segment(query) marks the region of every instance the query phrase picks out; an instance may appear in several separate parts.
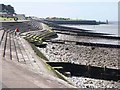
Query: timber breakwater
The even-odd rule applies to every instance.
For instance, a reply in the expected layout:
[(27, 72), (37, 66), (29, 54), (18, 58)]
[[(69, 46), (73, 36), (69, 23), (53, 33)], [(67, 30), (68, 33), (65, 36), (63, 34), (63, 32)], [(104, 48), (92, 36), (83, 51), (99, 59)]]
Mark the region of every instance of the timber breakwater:
[[(76, 87), (83, 88), (120, 88), (119, 77), (120, 68), (119, 67), (119, 52), (120, 48), (119, 47), (119, 43), (116, 43), (117, 41), (119, 42), (119, 37), (110, 36), (110, 34), (102, 33), (96, 33), (89, 31), (91, 30), (86, 30), (61, 26), (57, 24), (41, 20), (31, 20), (26, 22), (22, 22), (4, 23), (3, 24), (4, 27), (1, 29), (5, 29), (5, 34), (3, 38), (1, 41), (3, 47), (3, 54), (5, 58), (9, 56), (11, 61), (9, 62), (13, 62), (14, 59), (16, 64), (17, 63), (21, 65), (19, 66), (25, 67), (33, 72), (39, 73), (36, 75), (38, 82), (37, 80), (38, 83), (33, 84), (33, 86), (52, 87), (50, 88), (59, 87), (64, 87), (62, 88), (70, 87), (74, 87), (68, 84), (71, 83)], [(20, 37), (18, 37), (14, 36), (14, 30), (17, 26), (21, 30)], [(18, 73), (19, 70), (15, 70), (14, 72)], [(30, 76), (29, 75), (26, 71), (26, 75)], [(48, 86), (44, 84), (47, 82)], [(6, 77), (7, 73), (4, 72)], [(103, 41), (107, 42), (105, 43), (101, 42)], [(33, 74), (30, 74), (34, 77), (35, 77)], [(42, 81), (38, 78), (42, 78)], [(31, 85), (30, 81), (28, 84)], [(35, 50), (36, 54), (32, 52), (34, 52)], [(36, 80), (36, 78), (31, 79), (34, 80), (32, 79)], [(8, 66), (10, 65), (6, 65), (4, 66)], [(20, 85), (16, 85), (16, 87), (18, 86)], [(6, 43), (2, 42), (5, 41)], [(23, 72), (22, 75), (24, 76)], [(10, 74), (13, 75), (14, 77), (14, 74)], [(110, 37), (115, 37), (113, 38)], [(116, 42), (114, 43), (111, 42)], [(95, 71), (95, 76), (94, 74)], [(26, 83), (25, 81), (24, 84)]]
[[(44, 23), (51, 27), (57, 34), (58, 36), (59, 37), (54, 39), (43, 41), (46, 42), (46, 47), (38, 47), (39, 50), (47, 57), (49, 61), (51, 66), (57, 70), (68, 76), (75, 86), (82, 88), (119, 88), (120, 83), (119, 82), (119, 74), (120, 70), (119, 65), (119, 43), (120, 37), (113, 36), (109, 34), (103, 33), (95, 33), (88, 30), (79, 29), (68, 27), (61, 26), (54, 23), (44, 21)], [(104, 75), (102, 76), (98, 76), (99, 78), (94, 77), (93, 73), (92, 76), (89, 71), (88, 67), (92, 67), (101, 68), (105, 69), (105, 68), (109, 69), (111, 74), (112, 72), (111, 70), (115, 71), (118, 74), (116, 75), (118, 76), (113, 76), (114, 79), (116, 78), (116, 80), (106, 80), (105, 79)], [(81, 69), (82, 70), (75, 68), (74, 64), (80, 65)], [(73, 73), (74, 71), (79, 72), (79, 76), (78, 73), (75, 77)], [(73, 72), (69, 70), (67, 69), (74, 67), (74, 69)], [(101, 71), (99, 72), (99, 70), (102, 70), (102, 69), (95, 69), (98, 70), (98, 73), (102, 73)], [(80, 75), (81, 74), (83, 69), (84, 75)], [(87, 68), (83, 68), (84, 64), (86, 67)], [(106, 76), (110, 78), (111, 76)], [(69, 64), (67, 67), (67, 63)], [(105, 74), (104, 70), (103, 69), (104, 74)], [(92, 70), (93, 72), (95, 71), (93, 70)], [(108, 75), (107, 72), (106, 75)], [(87, 70), (88, 72), (85, 71)], [(73, 63), (73, 67), (72, 65)], [(87, 72), (87, 76), (86, 74)]]

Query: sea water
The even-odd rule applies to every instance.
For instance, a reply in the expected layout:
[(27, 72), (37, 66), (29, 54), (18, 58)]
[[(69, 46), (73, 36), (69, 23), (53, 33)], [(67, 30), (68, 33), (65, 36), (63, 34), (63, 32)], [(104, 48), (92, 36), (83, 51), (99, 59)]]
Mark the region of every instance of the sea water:
[(61, 26), (73, 27), (81, 29), (90, 30), (93, 32), (102, 33), (112, 34), (114, 36), (119, 36), (119, 34), (118, 23), (116, 22), (110, 22), (109, 24), (105, 24), (95, 25), (63, 25)]
[[(110, 34), (110, 36), (119, 36), (119, 32), (118, 23), (116, 22), (112, 22), (108, 24), (94, 25), (63, 25), (61, 26), (72, 27), (79, 28), (80, 29), (91, 30), (91, 32), (103, 33)], [(108, 39), (104, 39), (100, 38), (102, 39), (89, 39), (86, 41), (85, 42), (97, 43), (112, 44), (119, 44), (119, 41), (117, 40)], [(66, 39), (66, 37), (68, 41), (70, 38), (70, 40), (81, 41), (81, 40), (80, 36), (73, 36), (61, 34), (58, 34), (59, 37), (57, 38), (62, 39)]]

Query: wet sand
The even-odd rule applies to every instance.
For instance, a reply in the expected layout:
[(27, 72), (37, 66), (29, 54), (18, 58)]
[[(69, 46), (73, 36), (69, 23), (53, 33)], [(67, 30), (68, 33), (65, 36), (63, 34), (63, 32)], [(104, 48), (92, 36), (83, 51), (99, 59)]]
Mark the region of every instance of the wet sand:
[(63, 40), (68, 40), (72, 41), (85, 42), (98, 43), (111, 44), (116, 45), (120, 45), (119, 41), (120, 42), (119, 40), (108, 39), (95, 37), (82, 36), (68, 35), (62, 34), (58, 34), (58, 38), (55, 39), (60, 40), (58, 39)]

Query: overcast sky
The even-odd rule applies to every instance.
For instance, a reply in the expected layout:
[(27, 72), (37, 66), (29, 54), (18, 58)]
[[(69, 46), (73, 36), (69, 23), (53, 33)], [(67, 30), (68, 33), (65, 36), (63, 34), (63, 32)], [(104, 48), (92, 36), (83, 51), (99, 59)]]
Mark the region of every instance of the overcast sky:
[(96, 1), (94, 0), (84, 0), (84, 2), (81, 0), (67, 0), (65, 1), (61, 0), (57, 1), (59, 0), (33, 0), (29, 1), (21, 0), (2, 0), (1, 3), (8, 4), (12, 5), (15, 9), (16, 13), (25, 14), (28, 16), (46, 17), (54, 17), (52, 16), (61, 17), (68, 17), (72, 18), (87, 19), (92, 19), (104, 21), (107, 19), (113, 21), (117, 21), (118, 19), (118, 4), (117, 0), (105, 0), (101, 2), (101, 0)]

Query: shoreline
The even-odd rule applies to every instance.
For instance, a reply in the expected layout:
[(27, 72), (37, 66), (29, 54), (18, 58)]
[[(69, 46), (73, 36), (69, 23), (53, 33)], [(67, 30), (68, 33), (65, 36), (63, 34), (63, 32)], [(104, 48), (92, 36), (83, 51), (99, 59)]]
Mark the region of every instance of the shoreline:
[[(119, 62), (118, 64), (119, 57), (118, 57), (120, 49), (112, 48), (96, 47), (93, 50), (91, 46), (75, 45), (71, 43), (72, 44), (67, 45), (63, 44), (59, 44), (55, 43), (47, 42), (47, 47), (45, 48), (39, 48), (39, 49), (42, 53), (46, 55), (46, 56), (50, 62), (69, 62), (82, 65), (89, 65), (97, 67), (103, 67), (115, 69), (120, 69), (120, 67), (118, 66)], [(103, 80), (96, 79), (83, 77), (76, 77), (72, 76), (74, 77), (68, 77), (68, 79), (72, 81), (72, 82), (76, 87), (83, 88), (119, 88), (120, 83), (119, 82)], [(83, 36), (82, 35), (79, 39), (84, 41), (87, 40), (95, 39), (98, 40), (95, 38)], [(62, 37), (58, 39), (67, 39), (72, 40), (72, 38), (60, 36)], [(76, 36), (74, 39), (76, 40)]]
[[(41, 48), (42, 53), (50, 60), (53, 61), (51, 60), (55, 61), (56, 60), (58, 62), (64, 61), (68, 61), (77, 63), (87, 65), (91, 64), (91, 65), (95, 66), (99, 66), (101, 67), (107, 65), (107, 67), (114, 68), (118, 68), (117, 62), (118, 56), (119, 49), (110, 48), (112, 49), (106, 48), (102, 48), (98, 47), (94, 49), (91, 48), (91, 46), (81, 46), (70, 44), (72, 45), (56, 44), (48, 43), (47, 48)], [(82, 36), (77, 40), (82, 40), (84, 41), (89, 39), (90, 41), (92, 38), (90, 37)], [(33, 23), (34, 24), (30, 23), (28, 23), (32, 26), (40, 27), (39, 26)], [(84, 80), (84, 82), (89, 82), (87, 81), (92, 80), (92, 82), (96, 81), (90, 78), (89, 80)], [(75, 83), (75, 87), (76, 86), (78, 85), (74, 82), (77, 82), (78, 78), (77, 77), (73, 83)], [(10, 25), (12, 24), (8, 24), (8, 27), (12, 28), (14, 27)], [(28, 29), (28, 26), (30, 25), (26, 25), (24, 29)], [(114, 82), (113, 86), (115, 86), (116, 83), (119, 84), (119, 82)], [(107, 83), (107, 84), (111, 82), (107, 81), (109, 82), (104, 81), (106, 82), (101, 84), (103, 84)], [(97, 83), (101, 82), (101, 80), (98, 80)], [(68, 37), (67, 37), (67, 39), (72, 39)], [(78, 81), (79, 84), (82, 81)], [(99, 85), (98, 85), (98, 87), (103, 87)], [(34, 31), (34, 28), (33, 27), (30, 28), (32, 29), (33, 28)], [(62, 39), (64, 40), (63, 36)], [(74, 79), (72, 78), (71, 78), (72, 80)], [(22, 25), (24, 24), (19, 24)], [(35, 33), (30, 33), (33, 34)], [(94, 39), (96, 38), (93, 38), (93, 40)], [(17, 24), (16, 26), (18, 26)], [(37, 28), (36, 30), (38, 30)], [(76, 39), (75, 37), (74, 39)], [(78, 77), (80, 78), (82, 77)], [(83, 79), (79, 79), (81, 80)], [(81, 86), (80, 88), (82, 88)]]

